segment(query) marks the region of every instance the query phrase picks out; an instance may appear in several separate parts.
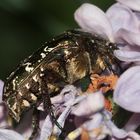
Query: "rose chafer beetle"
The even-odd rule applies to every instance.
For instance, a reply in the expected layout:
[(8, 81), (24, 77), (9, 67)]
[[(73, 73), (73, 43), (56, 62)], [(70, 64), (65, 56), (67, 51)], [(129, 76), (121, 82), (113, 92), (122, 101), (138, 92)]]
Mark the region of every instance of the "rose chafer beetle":
[[(39, 105), (43, 102), (44, 106), (44, 110), (48, 112), (53, 119), (52, 119), (57, 126), (61, 128), (55, 119), (55, 116), (53, 112), (51, 103), (50, 98), (58, 94), (63, 87), (67, 84), (74, 84), (78, 81), (87, 76), (90, 76), (91, 73), (96, 73), (100, 74), (104, 71), (108, 71), (113, 73), (116, 72), (113, 66), (117, 65), (117, 59), (114, 57), (113, 52), (117, 48), (116, 45), (96, 35), (91, 34), (80, 30), (70, 30), (54, 38), (46, 43), (39, 49), (34, 53), (23, 61), (18, 66), (10, 75), (7, 79), (5, 83), (3, 95), (3, 99), (6, 103), (8, 107), (9, 111), (9, 115), (13, 118), (18, 122), (19, 122), (22, 116), (25, 112), (31, 108), (35, 110), (33, 114), (37, 116), (36, 110)], [(36, 132), (38, 128), (38, 123), (35, 123), (32, 134), (30, 139), (33, 139)], [(37, 120), (37, 117), (33, 117), (33, 121)]]

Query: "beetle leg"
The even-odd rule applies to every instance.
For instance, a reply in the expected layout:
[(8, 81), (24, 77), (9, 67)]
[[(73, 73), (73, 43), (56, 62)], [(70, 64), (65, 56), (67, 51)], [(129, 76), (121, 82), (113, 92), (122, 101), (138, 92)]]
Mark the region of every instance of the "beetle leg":
[(104, 61), (107, 67), (113, 74), (118, 74), (116, 72), (112, 67), (111, 63), (109, 63), (109, 59), (110, 58), (106, 57), (105, 56)]
[(55, 124), (62, 132), (63, 129), (57, 121), (54, 113), (53, 110), (50, 98), (50, 95), (48, 93), (48, 89), (47, 84), (46, 77), (42, 76), (41, 79), (41, 90), (42, 98), (45, 112), (46, 110), (50, 116), (51, 119), (54, 124), (55, 122)]
[(33, 140), (36, 136), (38, 134), (39, 126), (39, 109), (38, 111), (36, 107), (34, 107), (33, 114), (32, 123), (33, 131), (29, 139), (29, 140)]

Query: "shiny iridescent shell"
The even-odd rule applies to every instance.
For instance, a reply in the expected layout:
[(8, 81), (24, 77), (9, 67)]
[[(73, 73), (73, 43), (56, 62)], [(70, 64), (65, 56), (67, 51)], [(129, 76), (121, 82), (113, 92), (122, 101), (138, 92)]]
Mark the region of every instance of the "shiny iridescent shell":
[(45, 72), (48, 89), (48, 93), (50, 94), (50, 97), (59, 94), (59, 91), (67, 84), (74, 84), (78, 81), (85, 77), (90, 75), (92, 73), (96, 73), (100, 74), (104, 71), (116, 72), (114, 66), (118, 65), (117, 63), (117, 59), (114, 57), (113, 52), (117, 48), (116, 45), (96, 35), (91, 34), (80, 30), (69, 30), (47, 42), (39, 49), (20, 63), (14, 71), (10, 75), (7, 79), (5, 83), (3, 95), (3, 99), (6, 103), (9, 109), (9, 115), (17, 121), (21, 120), (21, 115), (25, 112), (30, 109), (34, 106), (38, 106), (41, 102), (42, 93), (41, 92), (41, 87), (40, 82), (41, 72)]

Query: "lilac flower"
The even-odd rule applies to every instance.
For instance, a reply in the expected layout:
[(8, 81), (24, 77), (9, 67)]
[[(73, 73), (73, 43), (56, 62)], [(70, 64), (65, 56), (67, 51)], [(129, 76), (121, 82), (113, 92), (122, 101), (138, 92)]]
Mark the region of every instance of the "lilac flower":
[[(100, 9), (97, 7), (93, 5), (87, 3), (82, 5), (75, 13), (75, 19), (82, 29), (89, 32), (99, 34), (105, 38), (108, 38), (111, 42), (115, 42), (119, 44), (121, 44), (117, 46), (121, 49), (115, 51), (115, 54), (117, 58), (123, 61), (133, 62), (138, 61), (140, 60), (140, 52), (139, 54), (140, 48), (140, 43), (139, 39), (140, 33), (140, 8), (139, 0), (118, 0), (119, 2), (113, 5), (107, 10), (106, 14)], [(136, 53), (136, 57), (135, 59), (135, 55)], [(129, 54), (129, 55), (126, 54), (130, 53)]]
[(114, 93), (114, 100), (117, 104), (121, 106), (125, 109), (130, 111), (140, 113), (140, 108), (138, 107), (140, 104), (140, 89), (139, 82), (138, 82), (140, 78), (140, 73), (139, 75), (140, 70), (140, 66), (135, 66), (130, 68), (121, 75), (116, 86)]
[(25, 140), (25, 138), (23, 136), (16, 132), (12, 130), (4, 129), (1, 128), (0, 131), (0, 139), (3, 140)]
[[(60, 105), (61, 103), (61, 106), (65, 106), (63, 111), (62, 112), (59, 116), (57, 120), (57, 121), (62, 128), (64, 127), (65, 123), (66, 120), (71, 110), (72, 106), (73, 106), (83, 99), (85, 96), (83, 98), (79, 97), (78, 96), (79, 92), (81, 92), (81, 91), (72, 85), (69, 85), (65, 86), (62, 90), (59, 95), (53, 98), (52, 101), (55, 107), (55, 104), (59, 104)], [(49, 116), (47, 116), (44, 123), (43, 124), (41, 131), (40, 140), (43, 140), (51, 138), (53, 135), (56, 138), (60, 137), (59, 136), (62, 132), (56, 125), (52, 124), (52, 122)], [(76, 97), (77, 95), (77, 99)]]
[(103, 115), (101, 113), (97, 113), (93, 115), (91, 115), (89, 120), (85, 122), (73, 131), (68, 134), (67, 139), (73, 140), (75, 139), (82, 134), (82, 131), (85, 130), (87, 131), (89, 135), (89, 139), (91, 140), (93, 139), (97, 139), (97, 140), (101, 138), (102, 139), (104, 139), (106, 136), (107, 135), (110, 133), (106, 128), (105, 130), (105, 125), (103, 123)]
[(82, 115), (86, 116), (85, 115), (87, 116), (94, 113), (99, 111), (100, 110), (104, 108), (104, 98), (101, 92), (99, 91), (100, 92), (95, 92), (97, 93), (87, 95), (86, 98), (84, 98), (74, 109), (73, 107), (72, 113), (76, 115), (77, 116), (84, 116)]
[(119, 2), (123, 4), (124, 5), (128, 6), (129, 8), (134, 10), (135, 11), (140, 11), (140, 1), (138, 0), (116, 0)]
[(41, 131), (40, 140), (42, 140), (49, 139), (52, 133), (53, 129), (53, 125), (49, 115), (48, 114), (43, 124)]
[[(113, 101), (126, 110), (134, 112), (134, 114), (123, 128), (119, 129), (112, 121), (112, 114), (105, 110), (104, 105), (104, 97), (101, 91), (92, 94), (84, 93), (72, 85), (68, 85), (61, 91), (59, 95), (50, 99), (53, 105), (54, 114), (58, 116), (57, 121), (62, 128), (66, 125), (66, 121), (72, 114), (76, 117), (71, 121), (74, 122), (74, 130), (69, 133), (65, 140), (74, 140), (83, 133), (83, 130), (86, 130), (88, 134), (90, 140), (99, 140), (104, 139), (108, 134), (112, 140), (122, 139), (129, 140), (140, 140), (140, 136), (134, 131), (140, 124), (140, 96), (139, 92), (140, 92), (139, 82), (140, 76), (139, 72), (140, 70), (140, 66), (135, 66), (125, 71), (120, 77), (115, 88), (113, 97)], [(128, 62), (134, 62), (138, 64), (140, 59), (140, 43), (139, 39), (140, 33), (140, 4), (139, 0), (118, 0), (118, 2), (110, 7), (105, 14), (102, 10), (95, 6), (87, 3), (78, 8), (75, 13), (75, 19), (81, 28), (86, 31), (92, 33), (98, 34), (104, 38), (108, 39), (112, 42), (117, 43), (119, 49), (114, 52), (115, 56), (122, 61)], [(31, 120), (26, 118), (30, 118), (32, 111), (27, 113), (21, 122), (15, 130), (4, 129), (0, 128), (0, 139), (7, 140), (17, 139), (18, 140), (22, 140), (29, 137), (32, 131), (31, 126)], [(46, 118), (40, 121), (40, 127), (41, 129), (40, 134), (35, 140), (57, 139), (61, 133), (61, 131), (51, 119), (49, 115), (47, 115)], [(0, 81), (0, 125), (4, 126), (8, 125), (5, 119), (7, 116), (7, 111), (2, 101), (2, 95), (3, 83), (4, 82)], [(44, 111), (43, 104), (38, 107), (39, 110)], [(30, 120), (30, 125), (26, 122)]]
[[(103, 121), (103, 116), (99, 113), (104, 107), (104, 98), (101, 92), (97, 92), (93, 94), (87, 94), (86, 96), (77, 106), (73, 107), (72, 111), (71, 113), (75, 115), (81, 117), (85, 117), (90, 119), (88, 120), (87, 118), (87, 121), (82, 123), (80, 123), (80, 127), (77, 128), (73, 131), (67, 136), (67, 139), (73, 140), (77, 138), (78, 136), (82, 134), (82, 130), (84, 129), (88, 131), (90, 131), (97, 128), (101, 127), (102, 119)], [(95, 134), (93, 130), (93, 132), (90, 136), (95, 138), (96, 137), (97, 137), (96, 131)], [(76, 121), (75, 123), (77, 123)], [(79, 125), (78, 123), (77, 125)], [(101, 129), (100, 131), (102, 131)]]
[[(140, 43), (139, 39), (140, 33), (140, 20), (139, 16), (140, 12), (140, 8), (137, 8), (140, 6), (139, 1), (135, 0), (136, 1), (126, 0), (125, 1), (129, 1), (125, 3), (124, 1), (122, 2), (122, 0), (120, 0), (121, 3), (119, 3), (115, 4), (108, 9), (107, 13), (106, 13), (108, 18), (111, 23), (113, 30), (116, 42), (122, 44), (120, 45), (125, 47), (120, 47), (120, 50), (116, 50), (115, 53), (116, 57), (121, 60), (123, 61), (130, 62), (135, 62), (140, 60)], [(134, 10), (138, 9), (137, 10), (137, 11)], [(120, 12), (117, 12), (118, 11)]]
[[(137, 0), (131, 1), (133, 0), (118, 0), (119, 2), (113, 5), (107, 10), (106, 14), (96, 6), (89, 4), (83, 4), (75, 13), (75, 19), (82, 29), (91, 33), (95, 33), (101, 35), (102, 37), (107, 38), (112, 42), (114, 42), (118, 44), (118, 46), (119, 50), (114, 51), (115, 56), (122, 61), (129, 62), (135, 62), (135, 64), (139, 64), (140, 56), (140, 43), (139, 39), (140, 33), (140, 2)], [(140, 67), (139, 66), (131, 68), (127, 71), (120, 77), (115, 89), (114, 94), (114, 98), (113, 98), (116, 103), (125, 109), (134, 112), (140, 113), (139, 110), (139, 100), (140, 102), (139, 95), (140, 88), (139, 85), (139, 75)], [(119, 138), (117, 139), (123, 138), (128, 139), (126, 138), (131, 137), (131, 139), (140, 139), (139, 135), (134, 132), (130, 132), (133, 131), (140, 123), (140, 119), (138, 119), (139, 114), (135, 114), (132, 117), (125, 126), (124, 129), (129, 130), (128, 134), (125, 130), (120, 129), (120, 131), (112, 122), (110, 118), (109, 120), (111, 121), (105, 121), (104, 127), (105, 126), (110, 129), (110, 134), (112, 135), (112, 139), (114, 139)], [(131, 126), (131, 129), (128, 129), (129, 126)], [(104, 116), (106, 116), (105, 113)]]
[(111, 131), (112, 140), (117, 140), (121, 139), (128, 140), (140, 140), (140, 134), (139, 136), (136, 132), (132, 131), (127, 132), (126, 130), (121, 129), (117, 128), (117, 126), (111, 121), (111, 117), (109, 113), (106, 111), (102, 112), (104, 113), (105, 119), (104, 121), (107, 128), (108, 129)]
[(130, 131), (128, 132), (122, 129), (117, 128), (117, 127), (111, 120), (112, 115), (107, 111), (104, 108), (104, 99), (103, 95), (99, 92), (89, 95), (78, 104), (72, 111), (73, 115), (74, 113), (75, 115), (83, 118), (84, 117), (88, 120), (81, 122), (80, 121), (79, 127), (78, 127), (73, 131), (68, 134), (67, 139), (71, 140), (75, 140), (76, 138), (82, 134), (83, 129), (87, 131), (89, 135), (89, 139), (91, 140), (94, 139), (99, 140), (103, 139), (108, 135), (112, 137), (112, 139), (127, 139), (128, 137), (132, 139), (130, 140), (139, 140), (140, 138), (140, 136), (136, 133), (132, 131)]
[(81, 7), (77, 9), (74, 15), (75, 19), (81, 28), (91, 33), (96, 33), (104, 37), (104, 38), (108, 38), (110, 41), (114, 42), (113, 31), (110, 23), (105, 14), (102, 10), (95, 6), (87, 3), (86, 3), (81, 6)]
[(119, 105), (125, 109), (129, 111), (131, 111), (136, 113), (138, 113), (133, 115), (125, 126), (124, 128), (129, 131), (132, 131), (136, 129), (140, 124), (140, 111), (139, 107), (140, 103), (140, 89), (139, 82), (138, 82), (140, 78), (140, 73), (139, 75), (140, 70), (140, 66), (136, 66), (131, 68), (130, 68), (122, 74), (120, 78), (119, 79), (114, 92), (114, 101)]
[[(106, 14), (94, 5), (88, 4), (83, 4), (75, 13), (75, 18), (78, 23), (82, 28), (82, 29), (92, 33), (96, 33), (101, 35), (102, 37), (107, 38), (112, 42), (121, 43), (122, 47), (118, 47), (121, 49), (114, 52), (116, 56), (121, 60), (126, 62), (139, 61), (140, 55), (139, 51), (139, 47), (140, 42), (139, 41), (140, 17), (138, 13), (131, 10), (133, 7), (133, 10), (139, 10), (138, 5), (134, 5), (140, 3), (137, 1), (132, 7), (131, 1), (127, 0), (125, 4), (121, 0), (116, 4), (109, 8)], [(111, 115), (108, 115), (108, 113), (104, 108), (104, 101), (103, 97), (100, 93), (96, 93), (86, 96), (79, 96), (75, 88), (71, 86), (67, 86), (67, 87), (63, 89), (59, 96), (55, 97), (51, 99), (53, 103), (58, 105), (61, 109), (60, 109), (63, 115), (66, 106), (71, 105), (68, 107), (72, 108), (71, 114), (73, 114), (76, 116), (83, 117), (85, 116), (90, 118), (88, 121), (88, 118), (85, 122), (81, 122), (79, 127), (78, 127), (68, 135), (67, 139), (75, 139), (81, 134), (84, 127), (89, 133), (89, 139), (102, 139), (106, 137), (106, 135), (110, 135), (111, 139), (124, 139), (139, 140), (140, 136), (132, 130), (137, 127), (136, 124), (140, 121), (133, 119), (135, 117), (135, 113), (132, 119), (126, 124), (125, 129), (127, 130), (117, 128), (117, 127), (111, 120)], [(127, 71), (121, 77), (118, 82), (114, 92), (114, 101), (119, 105), (125, 109), (134, 112), (138, 112), (139, 99), (137, 91), (139, 91), (138, 83), (136, 82), (135, 87), (132, 83), (136, 81), (139, 77), (135, 76), (131, 77), (134, 71), (137, 74), (139, 70), (138, 66), (137, 68), (131, 69)], [(52, 127), (52, 131), (57, 135), (61, 132), (57, 129), (54, 131)], [(62, 120), (62, 124), (63, 126), (66, 118), (67, 118), (67, 114)], [(127, 132), (128, 126), (132, 126), (133, 124), (133, 129), (129, 129), (129, 132)], [(99, 133), (96, 132), (97, 128), (101, 132)], [(75, 105), (76, 101), (79, 104)], [(95, 130), (91, 133), (90, 132), (91, 130)], [(62, 105), (64, 107), (62, 112)], [(100, 98), (96, 98), (100, 95)], [(131, 78), (131, 80), (127, 79)], [(129, 86), (130, 88), (126, 87)]]

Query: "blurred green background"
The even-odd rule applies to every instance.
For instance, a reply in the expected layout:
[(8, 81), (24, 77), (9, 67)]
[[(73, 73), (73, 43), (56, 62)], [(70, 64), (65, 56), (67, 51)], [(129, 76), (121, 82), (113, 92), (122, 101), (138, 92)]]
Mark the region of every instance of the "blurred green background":
[(74, 22), (73, 14), (76, 9), (83, 3), (85, 2), (89, 2), (94, 4), (100, 7), (101, 9), (106, 10), (111, 4), (115, 2), (115, 0), (79, 0), (55, 0), (57, 1), (51, 0), (0, 0), (0, 79), (4, 80), (19, 62), (30, 54), (43, 44), (43, 42), (44, 42), (55, 36), (59, 34), (65, 30), (74, 28), (78, 27), (75, 21)]

